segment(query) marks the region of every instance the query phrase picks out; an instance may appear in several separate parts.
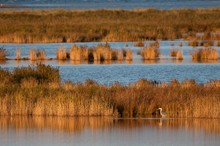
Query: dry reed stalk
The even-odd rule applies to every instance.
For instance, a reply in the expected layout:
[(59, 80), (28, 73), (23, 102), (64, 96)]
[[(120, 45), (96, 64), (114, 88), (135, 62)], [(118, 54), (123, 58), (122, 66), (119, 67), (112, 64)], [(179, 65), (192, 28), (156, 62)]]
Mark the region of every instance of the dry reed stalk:
[(126, 51), (126, 55), (125, 60), (128, 61), (132, 61), (133, 59), (133, 53), (131, 49), (127, 49)]
[(81, 55), (81, 49), (75, 45), (71, 47), (70, 52), (70, 60), (75, 61), (80, 61)]
[(67, 58), (66, 48), (58, 48), (56, 54), (57, 61), (58, 60), (66, 60)]
[(14, 59), (19, 60), (21, 59), (21, 53), (20, 48), (17, 48), (16, 51), (16, 58)]
[(156, 48), (150, 47), (149, 45), (149, 47), (142, 49), (141, 55), (144, 61), (145, 60), (153, 60), (158, 59), (158, 58), (160, 54), (159, 50)]
[(37, 59), (37, 55), (35, 49), (31, 48), (30, 51), (29, 57), (31, 61), (36, 61)]

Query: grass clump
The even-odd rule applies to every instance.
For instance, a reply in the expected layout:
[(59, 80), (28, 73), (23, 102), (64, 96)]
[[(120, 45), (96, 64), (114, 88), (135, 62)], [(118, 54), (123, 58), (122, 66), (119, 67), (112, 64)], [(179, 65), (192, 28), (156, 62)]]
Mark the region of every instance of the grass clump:
[(56, 59), (59, 60), (66, 60), (67, 59), (67, 55), (66, 48), (58, 48), (56, 54)]
[(141, 55), (143, 60), (154, 60), (158, 59), (158, 58), (160, 54), (160, 53), (159, 49), (149, 46), (147, 47), (142, 49), (140, 52)]
[(183, 60), (183, 54), (181, 50), (177, 49), (171, 49), (170, 52), (170, 56), (174, 58), (173, 59), (179, 60)]
[(190, 53), (192, 57), (192, 60), (198, 61), (213, 60), (218, 60), (219, 58), (219, 54), (217, 50), (212, 48), (202, 48), (204, 49), (199, 49), (191, 51)]
[(80, 61), (81, 57), (81, 49), (75, 45), (71, 47), (70, 52), (70, 60), (76, 61)]
[(5, 60), (6, 58), (6, 51), (2, 46), (0, 49), (0, 60)]

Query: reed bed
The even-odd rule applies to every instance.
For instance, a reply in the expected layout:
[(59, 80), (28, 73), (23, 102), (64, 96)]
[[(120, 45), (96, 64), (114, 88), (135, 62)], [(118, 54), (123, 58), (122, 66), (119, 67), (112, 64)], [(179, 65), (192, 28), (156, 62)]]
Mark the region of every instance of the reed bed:
[[(41, 50), (35, 51), (35, 49), (31, 48), (30, 51), (29, 58), (31, 61), (42, 60), (46, 60), (46, 58), (47, 60), (46, 55), (44, 50)], [(19, 60), (18, 57), (21, 59), (20, 54), (20, 50), (19, 48), (16, 52), (16, 59)]]
[(155, 48), (151, 46), (147, 46), (149, 47), (144, 48), (140, 51), (140, 55), (141, 55), (143, 60), (154, 60), (158, 59), (158, 58), (160, 54), (160, 53), (159, 49)]
[(12, 10), (0, 12), (0, 26), (1, 30), (0, 39), (0, 43), (43, 43), (74, 42), (109, 41), (129, 41), (152, 40), (166, 40), (170, 39), (170, 40), (183, 38), (189, 40), (198, 39), (197, 34), (199, 32), (205, 33), (202, 39), (209, 40), (207, 39), (220, 40), (219, 33), (218, 34), (220, 20), (216, 18), (220, 17), (220, 8), (209, 8), (207, 9), (183, 9), (165, 10), (153, 9), (131, 10), (85, 10), (81, 11), (73, 10), (37, 10), (33, 11), (29, 10), (21, 11)]
[(220, 89), (219, 80), (211, 81), (204, 84), (199, 84), (192, 80), (185, 80), (181, 82), (174, 80), (170, 81), (170, 83), (162, 83), (154, 81), (141, 80), (126, 86), (116, 83), (110, 86), (101, 85), (94, 81), (88, 80), (83, 83), (79, 83), (67, 82), (61, 83), (58, 69), (43, 65), (37, 65), (36, 67), (16, 68), (12, 71), (0, 69), (0, 75), (1, 79), (0, 86), (0, 115), (22, 115), (55, 116), (111, 116), (134, 117), (139, 117), (152, 116), (152, 114), (156, 113), (157, 108), (162, 107), (166, 112), (168, 117), (186, 117), (209, 118), (220, 118)]
[(192, 60), (198, 61), (209, 60), (218, 60), (219, 58), (219, 54), (217, 50), (212, 48), (201, 48), (203, 49), (199, 49), (191, 51), (190, 53), (192, 57)]

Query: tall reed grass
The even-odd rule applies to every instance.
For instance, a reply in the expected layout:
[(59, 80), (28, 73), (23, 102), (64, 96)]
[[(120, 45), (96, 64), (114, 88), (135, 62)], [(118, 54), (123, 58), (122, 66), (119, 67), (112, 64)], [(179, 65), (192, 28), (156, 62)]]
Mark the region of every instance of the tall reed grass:
[(177, 49), (171, 49), (170, 52), (170, 56), (174, 58), (173, 59), (179, 60), (183, 60), (183, 54), (181, 50)]
[(131, 49), (127, 49), (126, 51), (125, 49), (125, 60), (128, 61), (132, 61), (133, 59), (133, 53)]
[(196, 34), (199, 32), (205, 33), (203, 39), (207, 40), (211, 39), (216, 40), (220, 39), (219, 35), (210, 35), (214, 32), (218, 32), (219, 28), (220, 20), (215, 18), (220, 18), (220, 12), (219, 8), (209, 8), (207, 9), (185, 9), (163, 10), (154, 9), (152, 10), (146, 9), (140, 10), (85, 10), (81, 11), (73, 10), (40, 10), (32, 11), (28, 10), (22, 11), (12, 10), (0, 12), (0, 26), (1, 30), (0, 39), (0, 43), (47, 43), (70, 42), (113, 41), (124, 41), (157, 40), (171, 40), (183, 38), (186, 39), (199, 39)]
[(160, 54), (160, 53), (159, 49), (155, 48), (151, 46), (147, 46), (149, 47), (144, 48), (140, 51), (141, 57), (142, 55), (143, 60), (153, 60), (158, 59), (158, 58)]
[(126, 86), (116, 83), (110, 86), (101, 85), (96, 82), (91, 80), (87, 80), (83, 83), (79, 83), (67, 82), (61, 83), (58, 69), (53, 68), (41, 64), (34, 67), (20, 68), (10, 71), (0, 68), (0, 75), (1, 79), (0, 86), (0, 115), (22, 115), (55, 116), (112, 116), (116, 115), (124, 117), (139, 117), (152, 116), (159, 107), (162, 107), (166, 112), (168, 117), (186, 117), (209, 118), (220, 118), (220, 82), (217, 80), (203, 84), (199, 84), (192, 80), (185, 80), (181, 82), (173, 80), (169, 83), (162, 83), (154, 81), (141, 80)]
[(219, 58), (219, 54), (217, 50), (212, 48), (202, 48), (204, 49), (199, 49), (191, 51), (190, 53), (192, 57), (192, 60), (198, 61), (209, 60), (218, 60)]
[(67, 59), (67, 55), (66, 48), (58, 48), (56, 54), (56, 59), (59, 60), (66, 60)]
[(75, 45), (71, 47), (70, 52), (70, 60), (76, 61), (80, 61), (81, 57), (81, 49)]

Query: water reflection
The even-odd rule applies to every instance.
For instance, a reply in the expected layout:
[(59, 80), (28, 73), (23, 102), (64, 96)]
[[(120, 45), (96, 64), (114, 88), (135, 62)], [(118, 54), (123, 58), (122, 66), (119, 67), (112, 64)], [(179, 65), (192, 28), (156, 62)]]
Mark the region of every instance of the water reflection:
[(146, 64), (155, 64), (159, 61), (157, 60), (143, 60), (143, 63)]
[(0, 58), (0, 64), (6, 64), (6, 60), (1, 60)]
[(219, 125), (220, 121), (216, 119), (157, 119), (153, 118), (149, 119), (114, 119), (110, 117), (103, 118), (87, 117), (15, 117), (0, 117), (0, 137), (1, 145), (13, 146), (16, 145), (31, 145), (36, 146), (40, 145), (51, 146), (65, 146), (72, 145), (83, 146), (92, 145), (96, 146), (129, 145), (147, 146), (158, 145), (165, 146), (176, 145), (188, 145), (192, 146), (205, 145), (220, 146), (220, 130)]
[(22, 116), (12, 117), (2, 116), (0, 119), (0, 131), (4, 129), (6, 130), (9, 129), (21, 130), (24, 129), (32, 129), (36, 130), (49, 129), (53, 131), (68, 132), (80, 132), (86, 129), (90, 129), (94, 131), (101, 129), (123, 129), (129, 131), (136, 128), (152, 127), (156, 128), (175, 129), (186, 129), (203, 131), (207, 133), (216, 133), (220, 134), (220, 119), (173, 119), (153, 118), (149, 118), (141, 119), (143, 118), (133, 119), (114, 119), (110, 117), (103, 118), (99, 117), (30, 117)]
[(205, 63), (214, 64), (218, 64), (219, 62), (219, 60), (192, 60), (192, 62), (197, 63)]

